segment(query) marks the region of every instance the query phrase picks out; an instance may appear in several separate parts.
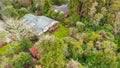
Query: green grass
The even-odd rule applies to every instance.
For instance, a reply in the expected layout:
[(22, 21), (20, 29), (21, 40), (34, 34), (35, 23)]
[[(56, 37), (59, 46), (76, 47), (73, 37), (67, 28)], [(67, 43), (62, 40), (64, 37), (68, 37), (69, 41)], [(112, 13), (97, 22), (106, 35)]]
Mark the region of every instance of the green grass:
[(61, 24), (60, 24), (58, 29), (53, 33), (56, 37), (61, 38), (68, 36), (69, 32), (69, 28), (66, 27)]
[(12, 43), (6, 45), (0, 48), (0, 54), (3, 55), (7, 55), (20, 51), (18, 50), (22, 50), (21, 49), (20, 43), (16, 42), (12, 42)]

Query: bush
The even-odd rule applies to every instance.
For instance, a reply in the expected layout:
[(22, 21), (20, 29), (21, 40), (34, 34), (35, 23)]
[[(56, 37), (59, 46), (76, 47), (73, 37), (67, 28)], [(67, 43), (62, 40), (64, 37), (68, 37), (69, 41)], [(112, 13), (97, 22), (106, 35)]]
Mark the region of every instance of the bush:
[(76, 26), (81, 33), (84, 29), (85, 25), (85, 24), (82, 23), (82, 22), (78, 22), (77, 21)]
[(80, 62), (82, 60), (83, 48), (82, 50), (83, 40), (79, 40), (81, 41), (77, 41), (73, 43), (71, 44), (73, 45), (68, 45), (68, 48), (69, 58), (71, 58)]
[(72, 59), (71, 58), (78, 61), (81, 61), (82, 57), (83, 49), (82, 50), (83, 40), (76, 41), (74, 38), (65, 37), (67, 38), (63, 38), (64, 43), (66, 44), (67, 50), (65, 55), (68, 59)]
[(15, 56), (14, 57), (12, 60), (12, 64), (14, 68), (24, 68), (25, 63), (26, 64), (29, 64), (31, 62), (32, 58), (30, 54), (28, 53), (23, 52), (19, 53), (19, 55)]
[(28, 39), (22, 39), (20, 42), (20, 44), (23, 50), (30, 48), (32, 45), (32, 41)]
[(42, 41), (41, 39), (37, 45), (39, 51), (41, 55), (40, 63), (41, 63), (43, 68), (64, 68), (66, 64), (66, 62), (65, 58), (63, 54), (64, 48), (65, 48), (64, 45), (63, 41), (59, 39), (52, 36), (45, 36), (40, 38), (42, 38)]

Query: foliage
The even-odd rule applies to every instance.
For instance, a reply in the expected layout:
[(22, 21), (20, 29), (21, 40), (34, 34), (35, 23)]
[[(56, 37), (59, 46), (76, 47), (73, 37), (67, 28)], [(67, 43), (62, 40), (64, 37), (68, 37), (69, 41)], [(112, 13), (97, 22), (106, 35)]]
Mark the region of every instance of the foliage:
[(20, 44), (23, 50), (25, 50), (31, 47), (32, 45), (32, 43), (30, 39), (22, 39), (20, 42)]
[(45, 15), (47, 16), (54, 19), (58, 21), (64, 22), (64, 17), (63, 19), (64, 15), (63, 13), (60, 13), (60, 11), (56, 12), (53, 10), (49, 10), (47, 14)]
[(47, 14), (48, 10), (49, 11), (51, 7), (50, 6), (50, 0), (45, 0), (41, 3), (43, 3), (42, 6), (42, 14)]
[(30, 54), (28, 53), (22, 52), (17, 55), (15, 56), (14, 57), (11, 62), (12, 62), (13, 67), (16, 68), (25, 68), (23, 67), (25, 64), (29, 64), (31, 62), (32, 58)]
[(76, 28), (78, 28), (78, 31), (82, 32), (83, 31), (84, 31), (85, 24), (81, 22), (77, 22), (76, 24)]
[[(71, 18), (73, 14), (74, 16), (77, 12), (77, 16), (78, 15), (83, 18), (86, 17), (84, 18), (93, 19), (91, 20), (95, 19), (96, 22), (101, 21), (103, 21), (107, 23), (112, 23), (110, 24), (114, 23), (115, 19), (115, 14), (119, 11), (120, 11), (119, 7), (120, 9), (120, 1), (118, 0), (113, 0), (109, 1), (105, 0), (100, 1), (96, 0), (89, 0), (91, 1), (83, 0), (79, 0), (73, 1), (75, 0), (70, 0), (68, 4), (70, 14)], [(107, 14), (106, 12), (107, 10)], [(96, 23), (95, 25), (97, 25)]]
[(51, 4), (55, 5), (59, 5), (66, 4), (64, 3), (68, 1), (66, 0), (62, 1), (64, 0), (51, 0)]
[(68, 28), (61, 24), (60, 24), (58, 29), (53, 33), (56, 37), (61, 38), (68, 36), (69, 31)]
[(11, 66), (9, 62), (10, 62), (10, 58), (9, 58), (5, 56), (0, 56), (0, 68), (4, 68), (8, 67), (11, 68)]
[(7, 31), (11, 34), (12, 34), (13, 41), (14, 40), (18, 40), (19, 41), (24, 38), (29, 38), (35, 35), (33, 33), (30, 29), (26, 29), (28, 28), (24, 26), (26, 25), (22, 24), (25, 23), (20, 20), (9, 18), (11, 19), (7, 19), (5, 23), (5, 27), (6, 31)]
[(83, 50), (81, 46), (82, 46), (83, 42), (81, 39), (80, 41), (78, 41), (74, 43), (73, 44), (73, 45), (68, 46), (69, 48), (68, 49), (70, 50), (68, 50), (70, 54), (70, 57), (74, 59), (75, 60), (76, 60), (80, 61), (82, 57)]
[(120, 22), (115, 22), (113, 26), (113, 32), (116, 36), (116, 34), (120, 34)]
[(2, 16), (10, 18), (8, 17), (12, 17), (15, 18), (19, 16), (19, 15), (16, 9), (15, 10), (13, 6), (7, 6), (3, 9)]
[(83, 48), (82, 50), (83, 40), (76, 41), (76, 40), (72, 38), (66, 37), (67, 38), (63, 38), (63, 40), (67, 47), (66, 51), (67, 49), (67, 51), (65, 55), (67, 58), (72, 58), (72, 59), (80, 61), (82, 58)]
[(64, 20), (65, 24), (68, 24), (66, 25), (70, 24), (74, 26), (75, 26), (77, 21), (80, 21), (80, 18), (78, 14), (76, 13), (75, 13), (69, 17), (66, 19), (65, 18), (65, 22)]
[[(41, 7), (42, 5), (40, 1), (36, 0), (24, 0), (26, 1), (22, 0), (24, 1), (20, 0), (6, 0), (4, 1), (3, 2), (4, 6), (2, 7), (5, 7), (1, 9), (3, 10), (2, 16), (7, 17), (21, 18), (22, 16), (28, 13), (32, 13), (37, 15), (41, 13), (36, 11), (41, 11), (42, 10)], [(32, 4), (32, 5), (31, 6), (31, 4)], [(8, 13), (8, 11), (9, 11), (9, 12)]]
[(6, 41), (7, 32), (3, 30), (0, 30), (0, 41)]
[(120, 67), (119, 62), (120, 64), (120, 53), (118, 53), (117, 58), (118, 56), (117, 62), (118, 60), (118, 68)]
[(92, 33), (89, 33), (89, 36), (87, 40), (94, 41), (101, 39), (101, 36), (98, 34), (94, 32), (90, 32)]
[(19, 18), (20, 18), (24, 16), (26, 14), (30, 12), (25, 8), (20, 8), (18, 11), (19, 15), (20, 13)]
[(67, 63), (67, 68), (84, 68), (80, 63), (74, 60), (70, 60), (68, 64)]
[(63, 41), (59, 39), (52, 36), (46, 36), (42, 37), (42, 39), (38, 42), (37, 46), (39, 51), (42, 56), (41, 55), (40, 63), (41, 63), (43, 68), (64, 68), (66, 64), (66, 61), (64, 55), (63, 56), (64, 45)]
[(115, 67), (113, 68), (117, 68), (118, 62), (117, 61), (117, 57), (114, 51), (108, 48), (103, 51), (99, 51), (96, 53), (94, 54), (93, 52), (94, 56), (91, 56), (91, 60), (92, 58), (91, 62), (89, 59), (90, 55), (90, 53), (87, 60), (88, 62), (88, 67), (91, 68), (99, 68), (97, 67), (102, 68), (107, 68), (107, 67), (111, 68)]
[(13, 54), (21, 50), (21, 46), (20, 43), (16, 42), (11, 42), (13, 43), (10, 43), (0, 48), (0, 54), (6, 55)]

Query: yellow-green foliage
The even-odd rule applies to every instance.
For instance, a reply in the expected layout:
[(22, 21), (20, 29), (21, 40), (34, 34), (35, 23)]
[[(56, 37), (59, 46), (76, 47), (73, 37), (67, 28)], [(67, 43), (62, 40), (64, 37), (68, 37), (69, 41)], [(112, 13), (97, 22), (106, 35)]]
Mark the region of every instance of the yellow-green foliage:
[(5, 55), (13, 54), (21, 50), (21, 46), (20, 43), (16, 42), (11, 42), (13, 43), (10, 43), (0, 48), (0, 54)]
[(69, 29), (63, 25), (61, 24), (60, 24), (58, 29), (53, 33), (56, 37), (61, 38), (68, 36), (69, 32)]
[[(104, 52), (102, 51), (98, 51), (95, 55), (94, 60), (92, 62), (90, 61), (92, 64), (90, 65), (89, 63), (89, 68), (109, 68), (107, 67), (112, 68), (117, 68), (118, 62), (117, 61), (117, 57), (114, 51), (108, 48), (107, 49), (106, 48)], [(88, 58), (89, 58), (89, 57), (88, 56)]]
[(104, 47), (102, 48), (117, 48), (117, 45), (113, 42), (108, 41), (104, 41), (100, 44)]
[(80, 40), (76, 42), (73, 44), (73, 47), (78, 47), (83, 45), (83, 40)]
[(94, 32), (92, 33), (91, 33), (87, 39), (91, 41), (95, 41), (101, 39), (101, 36), (98, 34)]

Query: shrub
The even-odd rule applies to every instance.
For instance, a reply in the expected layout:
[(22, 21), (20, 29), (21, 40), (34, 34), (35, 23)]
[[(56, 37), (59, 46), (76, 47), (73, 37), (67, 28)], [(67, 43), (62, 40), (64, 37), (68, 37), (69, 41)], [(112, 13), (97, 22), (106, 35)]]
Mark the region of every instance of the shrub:
[(82, 23), (82, 22), (78, 22), (77, 21), (76, 26), (81, 33), (84, 29), (85, 25), (85, 24)]
[(70, 55), (69, 57), (74, 59), (75, 60), (81, 61), (82, 60), (82, 56), (83, 50), (82, 48), (83, 40), (79, 40), (81, 41), (74, 42), (73, 45), (68, 46), (68, 48), (69, 46), (68, 51)]
[(25, 68), (23, 67), (25, 64), (29, 64), (31, 62), (32, 58), (30, 54), (29, 53), (21, 52), (22, 53), (18, 53), (20, 54), (15, 56), (14, 57), (12, 60), (12, 64), (14, 68)]
[(76, 41), (74, 38), (65, 37), (67, 38), (63, 38), (63, 40), (67, 47), (67, 52), (66, 50), (67, 56), (65, 53), (65, 55), (68, 59), (72, 59), (71, 58), (78, 61), (81, 61), (82, 57), (83, 49), (82, 50), (83, 40)]
[(20, 42), (20, 44), (23, 50), (30, 48), (32, 45), (32, 41), (28, 39), (22, 39)]
[(101, 38), (101, 37), (98, 33), (92, 32), (90, 34), (89, 32), (89, 37), (86, 39), (92, 41), (100, 40)]
[(63, 41), (57, 38), (51, 36), (47, 36), (46, 39), (44, 35), (43, 39), (41, 36), (42, 40), (39, 41), (37, 45), (39, 51), (41, 55), (40, 63), (41, 63), (43, 68), (64, 68), (66, 64), (66, 61), (64, 55), (63, 56), (64, 45)]

